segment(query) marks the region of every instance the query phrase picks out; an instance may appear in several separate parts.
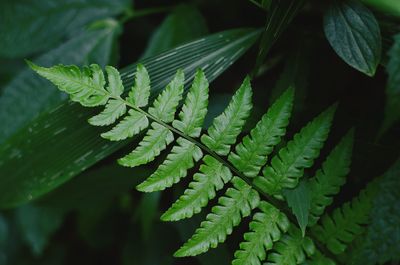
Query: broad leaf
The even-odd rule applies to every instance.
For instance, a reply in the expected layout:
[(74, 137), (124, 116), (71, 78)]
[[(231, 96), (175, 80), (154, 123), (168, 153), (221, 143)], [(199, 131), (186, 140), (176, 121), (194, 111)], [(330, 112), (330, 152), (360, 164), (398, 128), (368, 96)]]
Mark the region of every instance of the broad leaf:
[(197, 9), (190, 5), (185, 5), (183, 4), (174, 9), (172, 13), (166, 18), (153, 34), (145, 51), (142, 57), (145, 58), (167, 50), (189, 40), (197, 39), (207, 34), (208, 32), (207, 26), (205, 20)]
[[(0, 99), (0, 120), (2, 121), (0, 125), (0, 144), (2, 143), (15, 132), (25, 126), (40, 113), (46, 110), (53, 108), (66, 100), (66, 95), (57, 90), (56, 88), (44, 79), (35, 74), (30, 68), (26, 67), (5, 87)], [(103, 28), (83, 32), (60, 46), (44, 54), (33, 61), (41, 65), (51, 65), (59, 63), (81, 65), (91, 63), (98, 63), (102, 65), (109, 63), (109, 54), (118, 31), (118, 25), (114, 20), (113, 24), (108, 24)]]
[(354, 68), (370, 76), (374, 75), (381, 58), (381, 38), (379, 25), (371, 11), (355, 0), (348, 1), (337, 1), (331, 5), (324, 17), (324, 29), (326, 37), (334, 50), (345, 62)]
[(53, 47), (59, 43), (64, 36), (73, 35), (84, 26), (93, 21), (111, 16), (119, 13), (129, 6), (129, 1), (125, 0), (108, 1), (106, 0), (60, 0), (56, 1), (46, 0), (37, 1), (23, 0), (14, 0), (0, 2), (0, 40), (0, 56), (11, 57), (24, 57), (47, 49)]

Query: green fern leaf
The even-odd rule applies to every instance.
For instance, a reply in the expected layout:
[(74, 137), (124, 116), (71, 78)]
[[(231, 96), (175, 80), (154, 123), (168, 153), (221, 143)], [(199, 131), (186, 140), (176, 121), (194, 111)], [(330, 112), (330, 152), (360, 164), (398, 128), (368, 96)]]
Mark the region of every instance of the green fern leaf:
[(128, 95), (127, 101), (130, 103), (134, 106), (139, 107), (143, 107), (148, 105), (148, 101), (150, 94), (150, 78), (148, 73), (146, 69), (142, 64), (138, 64), (137, 67), (135, 75), (135, 83)]
[(250, 113), (252, 106), (251, 100), (252, 94), (251, 86), (249, 77), (247, 77), (241, 86), (234, 95), (228, 106), (222, 114), (214, 119), (213, 123), (208, 130), (208, 135), (203, 135), (200, 140), (209, 148), (220, 155), (227, 155), (230, 150), (230, 145), (234, 144), (238, 135), (241, 132), (246, 120)]
[(331, 124), (336, 106), (333, 106), (321, 114), (302, 128), (300, 132), (295, 135), (293, 139), (272, 158), (271, 165), (266, 167), (263, 171), (264, 176), (255, 178), (254, 183), (265, 192), (271, 195), (274, 195), (281, 198), (282, 189), (287, 188), (293, 188), (297, 186), (299, 180), (303, 175), (304, 169), (312, 166), (315, 158), (319, 156), (320, 149), (322, 148), (330, 130)]
[(174, 119), (175, 112), (180, 100), (181, 100), (184, 87), (184, 73), (182, 70), (178, 70), (174, 78), (154, 101), (153, 106), (149, 108), (149, 113), (158, 119), (166, 123), (171, 123)]
[(235, 251), (235, 258), (231, 265), (261, 265), (261, 262), (265, 260), (266, 256), (266, 251), (272, 249), (273, 243), (277, 241), (281, 238), (282, 232), (286, 232), (289, 227), (289, 221), (286, 216), (273, 206), (268, 203), (263, 201), (258, 208), (262, 211), (255, 214), (249, 226), (251, 231), (246, 233), (244, 236), (245, 242), (240, 244), (240, 250)]
[(191, 217), (195, 214), (200, 212), (202, 207), (207, 205), (209, 200), (213, 199), (216, 195), (216, 191), (217, 191), (223, 188), (224, 184), (231, 180), (232, 174), (230, 170), (214, 158), (208, 155), (203, 158), (204, 163), (200, 167), (200, 173), (196, 173), (193, 177), (194, 180), (189, 184), (189, 188), (185, 190), (184, 194), (160, 217), (164, 221), (175, 221)]
[(204, 119), (207, 113), (208, 97), (208, 88), (209, 84), (202, 70), (198, 70), (195, 76), (192, 86), (189, 91), (188, 95), (186, 97), (185, 102), (180, 113), (179, 114), (180, 120), (174, 120), (172, 124), (174, 127), (190, 137), (197, 137), (200, 135)]
[(70, 66), (58, 65), (48, 68), (38, 66), (28, 61), (29, 66), (40, 75), (44, 77), (53, 83), (61, 90), (69, 94), (72, 101), (78, 102), (84, 106), (92, 107), (106, 104), (106, 103), (109, 98), (109, 93), (104, 88), (105, 83), (103, 74), (100, 68), (96, 65), (91, 65), (92, 68), (84, 67), (82, 71), (76, 66)]
[[(105, 68), (106, 74), (107, 72), (108, 82), (107, 90), (112, 96), (117, 97), (118, 97), (123, 93), (124, 89), (122, 82), (121, 77), (118, 71), (118, 70), (111, 66), (106, 66)], [(99, 67), (98, 72), (102, 72), (100, 68)]]
[[(200, 212), (224, 185), (231, 181), (233, 187), (228, 188), (191, 238), (174, 255), (178, 257), (191, 256), (203, 253), (223, 242), (236, 226), (257, 207), (261, 210), (255, 214), (250, 224), (250, 231), (244, 235), (244, 240), (235, 254), (233, 265), (259, 265), (267, 258), (266, 264), (301, 264), (309, 257), (313, 265), (330, 261), (318, 253), (312, 258), (315, 248), (311, 239), (302, 236), (300, 230), (289, 223), (288, 218), (275, 207), (264, 201), (260, 202), (258, 192), (249, 185), (246, 177), (251, 177), (256, 188), (278, 198), (283, 198), (283, 191), (296, 188), (306, 168), (311, 167), (328, 136), (335, 109), (331, 107), (308, 124), (271, 159), (271, 165), (264, 168), (262, 178), (258, 173), (267, 162), (268, 157), (284, 135), (291, 115), (294, 94), (293, 89), (288, 89), (272, 106), (246, 137), (230, 152), (250, 113), (252, 92), (249, 78), (245, 79), (222, 114), (215, 118), (207, 133), (200, 137), (202, 144), (198, 140), (207, 110), (208, 100), (208, 82), (203, 72), (198, 70), (179, 114), (179, 120), (175, 120), (175, 113), (182, 98), (184, 86), (184, 73), (180, 70), (147, 110), (142, 108), (148, 105), (150, 90), (150, 79), (145, 67), (138, 64), (134, 85), (126, 98), (120, 98), (124, 90), (119, 72), (113, 67), (105, 67), (106, 77), (98, 64), (80, 69), (74, 66), (57, 66), (47, 68), (31, 65), (34, 70), (54, 83), (62, 90), (70, 94), (72, 100), (87, 106), (105, 105), (104, 110), (88, 120), (92, 124), (98, 126), (115, 124), (112, 129), (100, 136), (113, 141), (119, 141), (135, 135), (148, 128), (144, 137), (133, 151), (117, 161), (124, 166), (133, 167), (152, 162), (174, 139), (174, 133), (179, 136), (177, 143), (167, 155), (165, 160), (150, 177), (137, 187), (140, 191), (149, 192), (162, 190), (180, 181), (203, 155), (203, 151), (210, 153), (203, 158), (203, 163), (185, 192), (162, 216), (162, 220), (174, 221), (190, 217)], [(331, 153), (313, 179), (308, 182), (313, 190), (311, 215), (306, 211), (295, 211), (307, 217), (312, 216), (315, 222), (326, 206), (332, 202), (331, 196), (338, 192), (348, 171), (353, 136), (349, 133)], [(353, 202), (351, 206), (347, 206), (334, 212), (333, 217), (325, 216), (322, 220), (322, 225), (315, 228), (318, 237), (333, 251), (342, 250), (344, 245), (360, 233), (360, 226), (365, 223), (365, 202)], [(294, 208), (302, 210), (307, 209), (299, 204)], [(291, 206), (295, 205), (296, 199), (289, 201)], [(220, 156), (227, 156), (231, 164)], [(241, 177), (233, 177), (232, 171)], [(301, 222), (304, 229), (307, 222)]]
[(312, 240), (307, 237), (303, 237), (300, 230), (295, 228), (291, 226), (287, 234), (286, 234), (275, 244), (271, 253), (269, 253), (267, 261), (264, 265), (289, 265), (300, 264), (305, 261), (307, 256), (312, 256), (315, 251), (315, 247)]
[(198, 228), (192, 238), (187, 241), (175, 254), (176, 257), (193, 256), (206, 252), (210, 248), (215, 248), (219, 243), (224, 242), (227, 236), (232, 233), (233, 227), (238, 225), (243, 218), (249, 216), (253, 209), (259, 205), (259, 194), (254, 190), (244, 181), (236, 177), (232, 178), (233, 188), (229, 188), (224, 196), (221, 197), (218, 201), (218, 205), (213, 207), (210, 214), (207, 215), (206, 220), (201, 223), (200, 228)]
[(119, 141), (133, 136), (137, 134), (141, 131), (149, 126), (149, 121), (147, 117), (143, 114), (137, 111), (130, 109), (127, 116), (123, 117), (125, 118), (109, 131), (100, 135), (104, 138), (113, 141)]
[(187, 170), (191, 168), (194, 164), (193, 160), (196, 161), (200, 160), (203, 155), (201, 149), (191, 142), (187, 140), (182, 138), (178, 138), (177, 141), (178, 145), (174, 146), (171, 151), (165, 160), (151, 176), (143, 182), (137, 186), (138, 191), (148, 192), (159, 191), (171, 186), (187, 175)]
[(139, 144), (139, 146), (129, 154), (122, 158), (117, 161), (121, 165), (129, 167), (133, 167), (145, 164), (154, 160), (167, 146), (169, 144), (175, 139), (171, 131), (163, 126), (155, 122), (151, 123), (151, 129), (149, 129), (147, 133), (143, 139)]
[(326, 207), (332, 203), (332, 196), (338, 193), (341, 187), (346, 181), (345, 177), (350, 171), (351, 156), (354, 136), (354, 130), (350, 130), (343, 138), (340, 143), (336, 146), (323, 163), (321, 169), (317, 171), (315, 177), (309, 180), (308, 184), (311, 191), (311, 206), (309, 218), (309, 226), (313, 226), (318, 220), (323, 213)]
[(361, 191), (360, 194), (351, 201), (346, 203), (341, 207), (334, 210), (331, 216), (327, 214), (322, 217), (321, 224), (313, 227), (312, 231), (318, 240), (326, 244), (327, 248), (335, 254), (341, 253), (345, 251), (348, 244), (352, 242), (356, 237), (364, 232), (366, 223), (368, 224), (370, 215), (369, 215), (376, 189), (372, 182), (368, 188)]
[(268, 111), (257, 124), (255, 128), (251, 130), (250, 135), (243, 138), (242, 142), (237, 145), (234, 152), (230, 153), (228, 159), (233, 165), (247, 176), (250, 177), (256, 177), (258, 174), (262, 166), (267, 162), (268, 156), (272, 151), (275, 145), (277, 145), (285, 134), (287, 125), (288, 125), (293, 103), (294, 92), (292, 88), (286, 91), (269, 109)]
[(104, 126), (112, 124), (119, 118), (126, 113), (126, 107), (125, 103), (121, 100), (110, 99), (106, 105), (104, 110), (102, 112), (95, 116), (89, 119), (88, 121), (91, 125), (98, 126)]

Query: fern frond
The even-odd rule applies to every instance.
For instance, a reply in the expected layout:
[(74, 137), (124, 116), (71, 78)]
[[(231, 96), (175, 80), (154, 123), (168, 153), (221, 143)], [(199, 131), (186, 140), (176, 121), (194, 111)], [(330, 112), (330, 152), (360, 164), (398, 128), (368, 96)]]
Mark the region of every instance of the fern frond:
[(137, 186), (138, 191), (148, 192), (159, 191), (171, 186), (187, 175), (187, 170), (194, 166), (193, 160), (196, 161), (200, 160), (203, 155), (201, 149), (191, 142), (180, 137), (177, 141), (178, 145), (174, 146), (169, 154), (165, 160), (152, 175), (143, 182)]
[(138, 134), (149, 126), (149, 121), (147, 117), (143, 114), (130, 108), (126, 117), (109, 131), (101, 134), (101, 137), (113, 141), (118, 141), (126, 139)]
[(230, 170), (214, 158), (208, 155), (203, 158), (204, 163), (200, 167), (200, 173), (194, 174), (193, 181), (189, 184), (189, 188), (185, 190), (184, 194), (160, 217), (164, 221), (175, 221), (191, 217), (195, 214), (200, 212), (202, 208), (206, 206), (209, 200), (213, 199), (216, 195), (216, 191), (222, 189), (224, 185), (231, 180), (232, 174)]
[(150, 94), (150, 78), (146, 69), (142, 64), (138, 64), (135, 76), (135, 82), (133, 86), (128, 95), (127, 101), (133, 105), (134, 106), (139, 107), (143, 107), (148, 105), (148, 101)]
[(232, 263), (232, 265), (261, 265), (261, 262), (265, 260), (266, 256), (266, 251), (272, 249), (273, 243), (277, 241), (281, 238), (282, 232), (285, 233), (289, 227), (289, 221), (286, 216), (273, 206), (266, 202), (262, 201), (258, 208), (262, 211), (255, 214), (249, 226), (251, 231), (244, 234), (244, 238), (245, 242), (240, 243), (240, 249), (235, 252), (235, 258)]
[(173, 121), (176, 110), (180, 100), (181, 100), (184, 86), (184, 73), (182, 70), (178, 70), (174, 78), (153, 102), (153, 106), (149, 108), (148, 112), (152, 115), (165, 123), (169, 123)]
[(97, 65), (91, 65), (92, 68), (84, 67), (82, 71), (76, 66), (70, 66), (58, 65), (48, 68), (38, 66), (32, 63), (28, 62), (29, 66), (40, 75), (44, 77), (53, 83), (61, 90), (69, 94), (72, 101), (79, 102), (81, 105), (89, 107), (97, 106), (106, 104), (106, 103), (109, 98), (109, 93), (104, 89), (105, 81), (103, 73)]
[(312, 256), (315, 251), (315, 247), (313, 241), (307, 237), (303, 237), (301, 231), (291, 226), (287, 234), (283, 235), (280, 241), (277, 242), (274, 246), (272, 252), (268, 253), (268, 258), (266, 263), (263, 264), (267, 265), (289, 265), (300, 264), (304, 262), (307, 256)]
[(299, 180), (303, 175), (304, 169), (312, 166), (315, 158), (319, 156), (320, 149), (323, 147), (328, 135), (336, 106), (333, 106), (322, 113), (312, 121), (302, 128), (300, 132), (295, 135), (293, 139), (272, 158), (271, 165), (264, 168), (262, 177), (255, 178), (254, 183), (268, 194), (280, 197), (281, 193), (284, 188), (293, 188), (297, 186)]
[(350, 130), (328, 156), (322, 165), (321, 169), (317, 171), (315, 177), (311, 178), (308, 183), (311, 191), (311, 204), (308, 227), (314, 226), (324, 211), (326, 206), (330, 205), (333, 201), (332, 196), (338, 193), (341, 186), (346, 182), (345, 178), (350, 170), (351, 157), (354, 134), (354, 130)]
[(147, 132), (147, 133), (137, 148), (127, 155), (117, 161), (120, 165), (128, 167), (134, 167), (145, 164), (154, 160), (169, 144), (173, 142), (174, 136), (172, 132), (167, 128), (155, 122), (153, 122), (150, 129)]
[(325, 244), (329, 250), (336, 254), (342, 253), (346, 249), (348, 244), (352, 242), (356, 237), (364, 232), (365, 225), (368, 224), (370, 215), (369, 214), (375, 194), (376, 190), (375, 186), (370, 186), (366, 189), (361, 191), (359, 195), (350, 202), (345, 203), (343, 206), (334, 210), (331, 216), (327, 214), (322, 217), (320, 224), (313, 227), (312, 231), (316, 238)]
[(102, 112), (95, 116), (89, 119), (88, 121), (91, 125), (98, 126), (105, 126), (113, 124), (115, 121), (126, 113), (126, 106), (123, 101), (112, 99), (110, 99), (107, 103), (104, 110)]
[(233, 187), (228, 189), (225, 194), (218, 201), (218, 205), (213, 207), (210, 214), (207, 215), (206, 220), (201, 223), (200, 227), (196, 230), (194, 235), (175, 253), (175, 257), (194, 256), (205, 252), (210, 248), (215, 248), (220, 243), (224, 242), (227, 236), (231, 234), (234, 227), (238, 225), (244, 217), (248, 217), (253, 209), (258, 206), (260, 199), (258, 193), (244, 181), (236, 177), (235, 176), (232, 180)]
[(193, 83), (186, 97), (185, 102), (183, 106), (179, 115), (180, 120), (174, 120), (172, 124), (174, 127), (190, 137), (196, 137), (200, 136), (201, 131), (204, 119), (207, 113), (208, 97), (208, 87), (209, 85), (203, 71), (199, 70), (196, 73)]
[(292, 88), (289, 88), (268, 110), (268, 111), (257, 124), (255, 128), (251, 130), (250, 135), (243, 138), (242, 142), (235, 146), (235, 152), (230, 152), (228, 159), (233, 165), (247, 176), (250, 177), (256, 177), (258, 174), (262, 166), (267, 162), (268, 156), (273, 150), (274, 147), (281, 141), (281, 137), (285, 135), (287, 124), (288, 126), (293, 104), (294, 92)]
[[(107, 91), (112, 95), (110, 96), (119, 97), (123, 93), (124, 89), (122, 82), (121, 77), (117, 69), (111, 66), (106, 66), (105, 68), (106, 74), (107, 72), (108, 82)], [(97, 68), (95, 72), (99, 73), (99, 80), (103, 79), (102, 75), (102, 70), (96, 65), (92, 65), (92, 69), (93, 71), (93, 66), (97, 66), (95, 67)], [(98, 83), (100, 84), (99, 85), (103, 83), (102, 81)]]
[(203, 135), (201, 138), (202, 143), (215, 152), (220, 155), (226, 155), (229, 153), (231, 145), (235, 143), (237, 137), (240, 133), (245, 122), (250, 113), (252, 106), (251, 98), (252, 94), (250, 80), (248, 76), (241, 86), (236, 92), (232, 98), (228, 106), (222, 114), (214, 119), (212, 125), (208, 128), (207, 135)]
[[(126, 97), (122, 96), (124, 90), (120, 76), (116, 68), (106, 67), (106, 76), (97, 64), (81, 69), (74, 66), (56, 66), (48, 68), (31, 65), (33, 69), (69, 94), (73, 100), (85, 106), (105, 105), (104, 110), (88, 120), (92, 124), (98, 126), (115, 125), (112, 129), (100, 136), (113, 141), (123, 140), (146, 130), (145, 135), (133, 151), (117, 161), (122, 165), (132, 167), (152, 162), (178, 136), (176, 142), (164, 161), (151, 176), (137, 187), (141, 191), (148, 192), (162, 190), (180, 181), (203, 156), (201, 167), (184, 193), (160, 218), (165, 221), (174, 221), (190, 217), (199, 212), (228, 183), (232, 184), (221, 197), (191, 238), (174, 255), (180, 257), (198, 255), (224, 242), (241, 220), (250, 215), (255, 208), (259, 208), (250, 222), (250, 231), (244, 234), (244, 240), (235, 254), (233, 265), (259, 265), (266, 259), (266, 264), (302, 264), (308, 255), (312, 264), (321, 264), (325, 259), (317, 254), (312, 258), (315, 248), (311, 239), (302, 236), (300, 230), (290, 223), (284, 213), (287, 209), (268, 196), (264, 197), (271, 202), (260, 201), (258, 190), (281, 199), (283, 190), (295, 188), (302, 177), (305, 169), (312, 166), (328, 136), (335, 109), (331, 107), (306, 125), (267, 164), (268, 158), (285, 133), (293, 105), (293, 89), (289, 89), (279, 98), (239, 145), (234, 145), (252, 109), (250, 79), (246, 78), (222, 114), (215, 118), (206, 133), (200, 137), (208, 102), (208, 82), (203, 72), (199, 69), (176, 120), (175, 114), (183, 96), (184, 84), (184, 73), (179, 69), (173, 79), (148, 108), (150, 89), (150, 78), (144, 66), (138, 64), (134, 85)], [(309, 183), (313, 190), (311, 215), (314, 223), (343, 183), (349, 167), (352, 141), (352, 136), (350, 132), (331, 153), (315, 176)], [(321, 241), (334, 250), (343, 249), (342, 245), (352, 240), (353, 235), (358, 234), (359, 226), (364, 223), (364, 202), (353, 202), (351, 206), (335, 211), (333, 217), (323, 217), (321, 226), (315, 228)], [(259, 171), (263, 168), (263, 176), (259, 176)]]

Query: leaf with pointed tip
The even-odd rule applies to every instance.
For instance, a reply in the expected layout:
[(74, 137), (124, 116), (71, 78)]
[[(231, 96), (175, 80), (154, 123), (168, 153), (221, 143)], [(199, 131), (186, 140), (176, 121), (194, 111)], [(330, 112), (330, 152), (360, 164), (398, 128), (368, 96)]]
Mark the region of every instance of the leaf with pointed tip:
[(230, 150), (230, 145), (234, 144), (238, 135), (242, 130), (242, 128), (245, 123), (247, 117), (249, 116), (252, 106), (251, 98), (252, 94), (251, 86), (249, 76), (243, 82), (240, 88), (236, 92), (232, 98), (228, 106), (223, 113), (214, 119), (213, 123), (207, 132), (209, 134), (201, 136), (201, 141), (209, 148), (220, 155), (227, 155)]
[(337, 194), (340, 190), (341, 186), (346, 182), (345, 176), (346, 177), (350, 170), (351, 157), (354, 134), (354, 130), (350, 130), (343, 138), (340, 142), (331, 152), (323, 163), (322, 168), (317, 171), (314, 177), (310, 179), (307, 183), (311, 192), (311, 205), (309, 219), (309, 226), (316, 224), (326, 207), (331, 204), (333, 200), (332, 196)]
[(224, 242), (227, 236), (231, 234), (234, 227), (238, 225), (243, 218), (249, 216), (252, 210), (258, 206), (260, 199), (258, 193), (254, 190), (244, 181), (236, 177), (232, 178), (233, 187), (226, 191), (225, 195), (219, 198), (218, 204), (212, 208), (211, 213), (207, 215), (206, 220), (201, 223), (199, 228), (196, 230), (194, 235), (174, 254), (176, 257), (193, 256), (206, 252), (210, 248), (215, 248), (220, 243)]
[(137, 186), (137, 190), (144, 192), (150, 192), (163, 190), (171, 186), (187, 175), (187, 171), (194, 166), (194, 161), (200, 160), (203, 155), (201, 149), (191, 142), (183, 138), (177, 138), (177, 144), (179, 145), (174, 146), (169, 154), (165, 160), (152, 175), (143, 182)]
[(113, 96), (118, 97), (123, 93), (124, 89), (119, 71), (115, 68), (111, 66), (107, 66), (106, 65), (105, 70), (107, 74), (108, 83), (107, 90)]
[(172, 132), (167, 128), (155, 122), (153, 122), (150, 129), (147, 132), (145, 136), (137, 148), (127, 155), (117, 161), (121, 166), (133, 167), (148, 163), (149, 162), (154, 160), (174, 139)]
[(106, 104), (109, 97), (103, 86), (105, 81), (97, 78), (90, 77), (85, 73), (92, 71), (99, 76), (98, 71), (99, 71), (98, 67), (92, 66), (91, 69), (87, 68), (79, 69), (79, 67), (72, 65), (68, 66), (62, 65), (57, 65), (49, 68), (38, 66), (28, 61), (29, 66), (36, 72), (43, 77), (47, 79), (57, 86), (62, 91), (64, 91), (69, 94), (72, 101), (78, 102), (84, 106), (97, 106)]
[(235, 152), (230, 152), (228, 159), (233, 165), (247, 176), (250, 177), (256, 177), (258, 174), (262, 166), (267, 162), (268, 156), (273, 150), (274, 147), (281, 141), (281, 137), (285, 135), (287, 125), (289, 124), (289, 120), (293, 104), (294, 91), (290, 87), (268, 110), (268, 111), (257, 124), (255, 128), (250, 131), (250, 135), (244, 137), (241, 143), (235, 146)]
[(227, 182), (231, 180), (232, 174), (230, 170), (214, 158), (208, 155), (203, 158), (204, 163), (200, 167), (200, 173), (196, 173), (193, 177), (193, 181), (189, 184), (189, 188), (185, 190), (184, 194), (160, 217), (164, 221), (177, 221), (185, 218), (189, 218), (201, 211), (201, 209), (207, 205), (209, 200), (213, 199), (216, 195), (216, 191), (221, 190)]
[(168, 123), (173, 121), (176, 110), (179, 103), (182, 97), (184, 86), (184, 73), (182, 70), (178, 70), (174, 78), (154, 101), (153, 106), (149, 108), (149, 113), (162, 121)]
[(311, 205), (311, 193), (305, 181), (301, 181), (298, 186), (293, 189), (287, 189), (283, 191), (285, 197), (288, 205), (291, 209), (296, 218), (302, 232), (303, 237), (305, 235), (305, 231), (308, 224), (309, 216)]
[(92, 125), (97, 126), (104, 126), (113, 124), (120, 117), (125, 114), (126, 110), (126, 106), (123, 101), (120, 100), (110, 99), (106, 105), (104, 110), (102, 112), (91, 118), (87, 121)]
[(339, 1), (333, 2), (324, 17), (324, 27), (325, 35), (334, 50), (346, 63), (359, 71), (371, 76), (373, 76), (380, 61), (381, 55), (381, 35), (379, 25), (372, 12), (357, 1), (352, 0), (350, 1)]
[(179, 115), (180, 120), (174, 120), (173, 123), (174, 127), (187, 135), (191, 137), (197, 137), (200, 135), (202, 127), (205, 117), (207, 113), (208, 97), (208, 82), (203, 71), (199, 69), (196, 73), (193, 83), (186, 97), (185, 102)]
[(328, 136), (336, 106), (332, 106), (302, 128), (300, 132), (295, 135), (293, 139), (272, 158), (271, 162), (271, 166), (266, 166), (263, 171), (263, 176), (257, 177), (255, 178), (254, 183), (266, 193), (279, 197), (281, 196), (282, 189), (287, 188), (293, 188), (297, 186), (299, 180), (303, 175), (304, 169), (312, 166), (314, 161), (319, 155), (320, 150), (323, 146)]
[(232, 263), (232, 265), (261, 265), (261, 262), (265, 260), (267, 251), (273, 248), (273, 243), (279, 240), (284, 232), (285, 233), (288, 229), (290, 224), (287, 217), (272, 205), (264, 201), (262, 201), (258, 207), (261, 211), (255, 214), (249, 226), (251, 231), (244, 234), (244, 239), (245, 241), (240, 244), (240, 249), (235, 252), (235, 258)]
[(149, 122), (147, 117), (143, 114), (130, 108), (126, 117), (109, 131), (101, 134), (101, 137), (113, 141), (118, 141), (126, 139), (138, 134), (141, 131), (149, 126)]
[(142, 107), (147, 106), (149, 97), (150, 95), (150, 78), (148, 73), (146, 69), (143, 64), (138, 64), (136, 69), (135, 78), (135, 83), (131, 90), (127, 99), (127, 101), (137, 107)]

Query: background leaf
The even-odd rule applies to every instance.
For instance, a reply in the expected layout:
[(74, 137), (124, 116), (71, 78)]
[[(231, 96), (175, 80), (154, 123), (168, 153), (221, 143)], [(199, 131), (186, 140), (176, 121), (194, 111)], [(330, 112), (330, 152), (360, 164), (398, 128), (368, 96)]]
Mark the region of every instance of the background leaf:
[[(0, 125), (0, 144), (16, 131), (21, 128), (34, 118), (40, 113), (53, 107), (66, 100), (67, 96), (59, 91), (51, 84), (36, 74), (29, 68), (26, 65), (23, 70), (13, 78), (4, 89), (3, 93), (0, 98), (0, 119), (2, 122)], [(38, 57), (34, 62), (45, 66), (49, 66), (60, 63), (67, 64), (75, 64), (82, 65), (92, 63), (98, 63), (103, 66), (110, 62), (112, 47), (120, 29), (116, 21), (112, 20), (100, 22), (90, 30), (85, 31), (58, 47)]]
[(374, 16), (370, 11), (357, 1), (352, 0), (350, 1), (337, 1), (330, 6), (324, 17), (324, 27), (325, 35), (335, 52), (348, 64), (354, 68), (370, 76), (374, 75), (381, 58), (381, 38), (379, 26)]
[[(101, 129), (90, 126), (87, 122), (88, 117), (93, 116), (94, 111), (85, 109), (75, 104), (66, 102), (43, 114), (11, 138), (0, 147), (0, 203), (2, 207), (14, 205), (28, 201), (53, 189), (128, 143), (126, 142), (111, 143), (100, 138)], [(153, 81), (152, 91), (154, 95), (167, 84), (175, 73), (176, 68), (183, 68), (188, 85), (191, 81), (197, 68), (202, 67), (209, 81), (213, 80), (242, 55), (254, 42), (258, 35), (257, 31), (245, 29), (227, 31), (211, 35), (176, 48), (160, 55), (143, 61)], [(132, 65), (122, 71), (122, 78), (126, 88), (131, 87), (136, 66)], [(168, 68), (162, 67), (168, 64)], [(23, 163), (23, 167), (19, 166)]]
[(21, 232), (22, 238), (27, 244), (31, 249), (32, 253), (37, 256), (41, 255), (49, 240), (51, 235), (59, 228), (63, 220), (63, 214), (58, 209), (50, 208), (46, 208), (35, 206), (31, 204), (30, 205), (26, 205), (20, 208), (16, 212), (16, 221)]
[(394, 35), (394, 43), (392, 47), (389, 52), (389, 61), (387, 65), (387, 71), (389, 76), (388, 81), (386, 88), (386, 95), (385, 116), (380, 132), (383, 133), (388, 129), (396, 122), (400, 119), (400, 34)]
[(204, 19), (199, 11), (194, 7), (190, 5), (180, 5), (169, 15), (167, 17), (152, 35), (149, 41), (149, 43), (145, 51), (142, 56), (143, 59), (174, 47), (177, 45), (187, 41), (199, 38), (207, 34), (208, 30)]
[(30, 55), (47, 49), (53, 47), (61, 42), (64, 36), (72, 36), (78, 33), (84, 26), (93, 21), (117, 14), (129, 7), (129, 0), (117, 0), (113, 1), (101, 0), (60, 0), (56, 1), (46, 0), (39, 1), (21, 0), (3, 1), (0, 4), (0, 39), (2, 40), (0, 44), (0, 56), (9, 57), (25, 57)]

